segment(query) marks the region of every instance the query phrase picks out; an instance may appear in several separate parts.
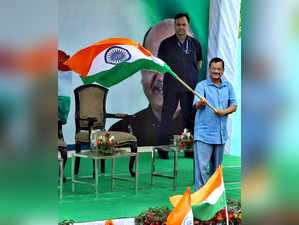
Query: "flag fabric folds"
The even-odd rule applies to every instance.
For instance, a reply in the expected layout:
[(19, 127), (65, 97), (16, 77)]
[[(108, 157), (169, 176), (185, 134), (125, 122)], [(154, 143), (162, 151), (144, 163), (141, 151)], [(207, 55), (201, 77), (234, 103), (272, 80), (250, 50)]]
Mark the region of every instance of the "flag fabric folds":
[(166, 225), (193, 225), (193, 215), (191, 206), (191, 202), (190, 187), (188, 187), (188, 188), (181, 199), (179, 201), (169, 215), (167, 219), (167, 221)]
[[(218, 211), (226, 207), (226, 198), (223, 179), (223, 170), (220, 165), (215, 172), (201, 189), (191, 195), (191, 204), (194, 217), (198, 219), (203, 221), (207, 221), (211, 219)], [(178, 195), (170, 197), (170, 201), (173, 206), (177, 206), (182, 199), (182, 195)]]
[(67, 66), (76, 73), (80, 74), (84, 84), (88, 84), (96, 82), (106, 87), (110, 87), (129, 77), (140, 70), (149, 70), (161, 73), (170, 72), (173, 76), (177, 76), (164, 61), (152, 55), (152, 53), (140, 45), (129, 39), (125, 38), (110, 38), (96, 43), (79, 51), (64, 63)]

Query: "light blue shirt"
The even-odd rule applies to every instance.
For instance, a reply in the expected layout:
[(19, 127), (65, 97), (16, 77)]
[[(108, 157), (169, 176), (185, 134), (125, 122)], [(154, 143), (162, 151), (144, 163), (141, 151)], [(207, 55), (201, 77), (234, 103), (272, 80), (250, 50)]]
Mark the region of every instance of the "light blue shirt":
[[(227, 129), (227, 121), (228, 115), (220, 117), (215, 114), (212, 109), (210, 109), (207, 105), (202, 108), (197, 110), (195, 118), (194, 135), (194, 140), (198, 140), (210, 144), (224, 144), (228, 138)], [(218, 87), (213, 83), (210, 78), (205, 80), (198, 83), (195, 90), (199, 95), (205, 97), (208, 102), (212, 106), (217, 109), (225, 109), (232, 105), (237, 105), (235, 94), (232, 85), (225, 79), (221, 78), (221, 85)], [(200, 100), (196, 95), (194, 98), (193, 105)]]

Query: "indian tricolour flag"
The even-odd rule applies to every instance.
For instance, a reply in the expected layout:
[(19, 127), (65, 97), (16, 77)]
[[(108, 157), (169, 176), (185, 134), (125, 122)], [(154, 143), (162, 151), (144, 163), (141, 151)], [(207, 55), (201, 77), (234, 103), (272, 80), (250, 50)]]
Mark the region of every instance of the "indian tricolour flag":
[[(198, 219), (203, 221), (207, 221), (211, 219), (218, 211), (226, 207), (226, 198), (223, 179), (223, 170), (221, 166), (219, 167), (202, 188), (196, 192), (191, 195), (191, 201), (192, 209), (194, 217)], [(170, 197), (170, 201), (173, 206), (176, 206), (181, 199), (183, 195), (178, 195)]]
[(64, 63), (66, 65), (72, 70), (81, 75), (84, 84), (88, 84), (96, 82), (106, 87), (110, 87), (118, 83), (132, 75), (138, 71), (143, 69), (146, 70), (156, 71), (160, 73), (168, 72), (176, 77), (177, 76), (164, 61), (152, 55), (152, 53), (140, 45), (129, 39), (125, 38), (110, 38), (96, 43), (79, 51)]
[(188, 187), (186, 191), (182, 197), (180, 199), (174, 208), (168, 216), (167, 219), (166, 225), (193, 225), (193, 215), (191, 206), (191, 202), (190, 187)]

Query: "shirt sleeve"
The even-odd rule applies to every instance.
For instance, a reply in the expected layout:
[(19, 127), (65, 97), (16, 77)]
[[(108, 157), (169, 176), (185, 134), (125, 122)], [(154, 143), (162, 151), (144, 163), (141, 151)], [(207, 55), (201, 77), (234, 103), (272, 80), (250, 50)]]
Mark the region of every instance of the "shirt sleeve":
[(230, 84), (229, 87), (230, 87), (229, 90), (229, 106), (234, 105), (238, 106), (237, 105), (237, 102), (233, 86)]
[(201, 42), (196, 41), (196, 55), (197, 61), (203, 60), (202, 59), (202, 49), (200, 43)]
[[(199, 82), (196, 86), (195, 91), (196, 92), (201, 96), (204, 97), (204, 87), (203, 82)], [(195, 95), (194, 94), (193, 106), (195, 106), (195, 103), (201, 100), (200, 99), (200, 98)]]
[(162, 41), (159, 47), (158, 52), (158, 58), (163, 59), (161, 60), (165, 61), (166, 55), (166, 46), (164, 41)]

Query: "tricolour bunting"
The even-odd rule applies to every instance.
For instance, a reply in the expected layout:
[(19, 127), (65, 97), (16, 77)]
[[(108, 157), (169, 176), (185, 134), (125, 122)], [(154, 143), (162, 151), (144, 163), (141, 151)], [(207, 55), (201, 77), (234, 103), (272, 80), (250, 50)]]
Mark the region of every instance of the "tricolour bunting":
[[(223, 178), (223, 170), (220, 165), (215, 172), (201, 189), (191, 195), (191, 204), (194, 217), (198, 219), (203, 221), (207, 221), (211, 219), (218, 211), (226, 207), (226, 199)], [(182, 195), (178, 195), (170, 197), (170, 201), (173, 206), (176, 206), (181, 199), (182, 199)]]
[(79, 51), (64, 63), (66, 65), (72, 70), (81, 75), (84, 84), (88, 84), (96, 82), (106, 87), (110, 87), (118, 83), (132, 75), (138, 71), (143, 69), (146, 70), (156, 71), (160, 73), (168, 72), (175, 77), (177, 76), (164, 61), (152, 55), (152, 53), (140, 45), (129, 39), (125, 38), (110, 38), (96, 43)]
[(69, 57), (64, 51), (60, 50), (58, 50), (58, 119), (67, 121), (70, 110), (71, 97), (70, 97), (72, 93), (71, 92), (72, 77), (72, 73), (71, 69), (67, 66), (63, 64)]

